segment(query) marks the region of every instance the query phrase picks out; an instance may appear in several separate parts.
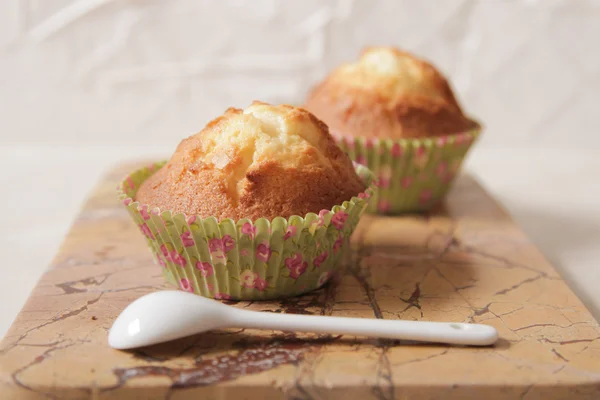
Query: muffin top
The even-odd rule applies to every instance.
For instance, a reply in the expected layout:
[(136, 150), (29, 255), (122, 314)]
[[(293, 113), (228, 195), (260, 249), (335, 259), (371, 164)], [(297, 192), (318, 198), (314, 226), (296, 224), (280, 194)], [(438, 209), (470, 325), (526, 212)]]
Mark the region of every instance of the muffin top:
[(364, 136), (384, 138), (417, 138), (460, 133), (475, 127), (477, 124), (464, 115), (447, 81), (436, 68), (427, 62), (407, 53), (394, 48), (378, 47), (365, 49), (357, 62), (342, 65), (336, 69), (310, 93), (305, 107), (328, 124), (332, 131), (355, 136)]
[(167, 164), (145, 181), (138, 190), (136, 200), (149, 206), (204, 218), (214, 215), (217, 219), (230, 218), (237, 220), (243, 218), (257, 219), (262, 217), (272, 219), (278, 216), (287, 218), (293, 215), (303, 216), (310, 212), (318, 213), (350, 199), (365, 190), (365, 186), (356, 173), (348, 156), (339, 149), (333, 140), (326, 125), (306, 110), (286, 105), (275, 106), (255, 101), (251, 106), (244, 110), (231, 108), (208, 124), (202, 131), (182, 141)]

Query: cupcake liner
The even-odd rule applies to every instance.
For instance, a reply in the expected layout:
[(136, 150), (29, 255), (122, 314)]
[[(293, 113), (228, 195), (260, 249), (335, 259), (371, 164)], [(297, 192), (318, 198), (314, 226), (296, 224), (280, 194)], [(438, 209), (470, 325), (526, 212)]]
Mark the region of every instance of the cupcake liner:
[(264, 218), (253, 221), (246, 219), (235, 221), (231, 219), (218, 220), (214, 217), (204, 218), (151, 208), (134, 200), (137, 190), (144, 181), (167, 162), (163, 161), (135, 171), (125, 178), (117, 188), (119, 198), (144, 236), (157, 264), (161, 266), (166, 279), (180, 289), (212, 298), (240, 300), (259, 300), (294, 296), (319, 288), (331, 278), (339, 264), (340, 259), (349, 247), (349, 238), (375, 193), (374, 176), (367, 168), (355, 163), (356, 172), (368, 188), (363, 193), (329, 210), (321, 210), (318, 215), (311, 212), (305, 216), (277, 217), (271, 221)]
[(368, 213), (395, 214), (411, 212), (427, 211), (443, 198), (451, 186), (467, 153), (480, 133), (481, 127), (463, 133), (419, 139), (383, 139), (363, 137), (353, 137), (334, 132), (332, 134), (338, 146), (348, 154), (352, 160), (369, 168), (376, 177), (378, 189), (368, 207)]

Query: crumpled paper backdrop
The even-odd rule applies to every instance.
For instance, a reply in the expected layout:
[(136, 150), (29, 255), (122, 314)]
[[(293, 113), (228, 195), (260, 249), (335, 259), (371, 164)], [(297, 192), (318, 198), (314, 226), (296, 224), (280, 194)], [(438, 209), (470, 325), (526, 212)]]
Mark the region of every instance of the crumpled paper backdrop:
[(600, 35), (600, 2), (593, 0), (530, 0), (515, 1), (483, 0), (407, 1), (315, 0), (297, 1), (183, 0), (175, 3), (167, 0), (5, 0), (0, 3), (0, 133), (2, 143), (117, 143), (134, 144), (141, 138), (173, 146), (184, 136), (195, 132), (230, 105), (243, 107), (255, 98), (271, 102), (301, 102), (309, 86), (339, 62), (355, 58), (361, 47), (371, 44), (396, 44), (431, 59), (450, 76), (467, 110), (487, 124), (480, 146), (600, 147), (600, 134), (593, 101), (600, 90), (600, 53), (597, 42)]

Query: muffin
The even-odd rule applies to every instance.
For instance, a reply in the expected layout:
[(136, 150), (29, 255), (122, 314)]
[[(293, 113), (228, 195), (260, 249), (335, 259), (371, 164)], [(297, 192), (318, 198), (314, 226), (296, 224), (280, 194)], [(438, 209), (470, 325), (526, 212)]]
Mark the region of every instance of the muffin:
[(378, 177), (380, 188), (376, 201), (372, 202), (370, 210), (385, 213), (396, 213), (428, 210), (443, 197), (450, 187), (464, 158), (480, 130), (479, 124), (464, 114), (448, 82), (440, 72), (431, 64), (412, 55), (394, 48), (379, 47), (366, 49), (357, 62), (342, 65), (333, 71), (311, 91), (304, 107), (328, 124), (337, 142), (355, 161), (367, 165)]
[(335, 144), (325, 124), (303, 109), (285, 105), (277, 106), (256, 102), (245, 110), (230, 108), (222, 116), (212, 121), (199, 133), (183, 140), (170, 160), (164, 167), (142, 184), (135, 197), (139, 202), (175, 212), (204, 217), (214, 216), (218, 219), (264, 218), (272, 219), (278, 216), (286, 218), (331, 208), (357, 195), (367, 189), (357, 175), (348, 156)]
[(157, 263), (162, 266), (165, 277), (180, 289), (218, 299), (251, 300), (269, 299), (297, 295), (320, 287), (333, 275), (348, 245), (348, 240), (374, 192), (373, 175), (363, 166), (356, 164), (335, 144), (325, 124), (305, 110), (286, 105), (275, 106), (256, 102), (244, 110), (230, 108), (220, 117), (212, 121), (200, 132), (182, 141), (169, 161), (157, 163), (135, 171), (121, 182), (118, 188), (119, 196), (147, 241)]

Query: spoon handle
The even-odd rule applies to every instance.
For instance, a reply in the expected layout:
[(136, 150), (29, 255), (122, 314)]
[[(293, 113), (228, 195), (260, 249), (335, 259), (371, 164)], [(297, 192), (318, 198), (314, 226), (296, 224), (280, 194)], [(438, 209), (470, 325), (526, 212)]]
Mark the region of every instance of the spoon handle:
[(355, 318), (314, 316), (257, 312), (244, 310), (237, 310), (233, 314), (232, 326), (243, 328), (269, 329), (286, 331), (352, 335), (395, 339), (463, 345), (486, 346), (495, 343), (498, 337), (496, 329), (488, 325), (459, 323), (419, 321), (393, 320)]

